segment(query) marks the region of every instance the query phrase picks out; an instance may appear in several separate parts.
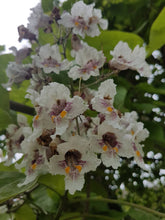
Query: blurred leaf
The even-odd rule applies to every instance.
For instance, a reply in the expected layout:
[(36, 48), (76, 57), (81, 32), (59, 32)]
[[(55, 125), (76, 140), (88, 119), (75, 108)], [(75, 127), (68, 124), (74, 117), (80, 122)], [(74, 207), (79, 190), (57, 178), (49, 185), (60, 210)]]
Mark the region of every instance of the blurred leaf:
[(114, 220), (123, 220), (126, 215), (127, 215), (127, 213), (118, 211), (116, 210), (109, 210), (110, 214), (110, 217), (113, 217)]
[(50, 187), (60, 194), (62, 194), (60, 195), (64, 194), (65, 191), (64, 176), (60, 175), (55, 175), (48, 174), (41, 176), (38, 180), (38, 182), (45, 185), (46, 186)]
[(121, 86), (117, 86), (117, 93), (114, 100), (114, 104), (115, 108), (120, 109), (118, 110), (123, 111), (125, 110), (124, 105), (125, 99), (127, 94), (127, 90), (126, 88)]
[(53, 74), (55, 73), (51, 74), (51, 76), (53, 80), (53, 81), (63, 84), (67, 86), (68, 85), (70, 85), (70, 80), (71, 80), (68, 76), (67, 72), (66, 71), (62, 71), (62, 72), (59, 73), (61, 74)]
[(0, 52), (4, 51), (5, 50), (5, 46), (4, 45), (0, 45)]
[(53, 193), (52, 195), (52, 191), (50, 191), (47, 187), (43, 186), (41, 186), (37, 187), (31, 194), (31, 197), (36, 205), (40, 207), (43, 211), (44, 213), (48, 213), (48, 212), (52, 213), (56, 213), (57, 208), (58, 206), (59, 200), (59, 196), (56, 195), (58, 194)]
[(8, 125), (12, 123), (12, 119), (7, 111), (4, 110), (0, 108), (0, 130), (3, 129), (5, 129)]
[(22, 104), (27, 104), (25, 105), (34, 106), (32, 105), (30, 100), (25, 98), (26, 93), (27, 94), (26, 92), (29, 86), (29, 83), (31, 83), (27, 80), (24, 81), (19, 85), (14, 84), (12, 87), (12, 89), (10, 93), (9, 94), (10, 100), (18, 102)]
[(145, 122), (145, 127), (149, 130), (150, 134), (149, 138), (152, 140), (157, 142), (157, 143), (161, 142), (163, 143), (165, 142), (165, 138), (164, 131), (163, 127), (162, 127), (158, 124), (156, 122), (148, 121), (149, 122)]
[(17, 173), (17, 169), (16, 169), (14, 164), (13, 164), (10, 166), (5, 166), (4, 163), (0, 163), (0, 171), (16, 171)]
[(89, 45), (94, 47), (98, 50), (102, 50), (103, 51), (105, 56), (106, 56), (108, 60), (111, 58), (110, 51), (113, 50), (116, 45), (119, 41), (122, 41), (127, 42), (130, 47), (131, 48), (133, 49), (137, 44), (141, 46), (142, 46), (143, 42), (143, 39), (137, 35), (133, 33), (118, 31), (102, 31), (100, 35), (97, 37), (92, 38), (90, 37), (86, 37), (85, 40)]
[(149, 44), (147, 48), (147, 52), (149, 56), (154, 50), (158, 49), (165, 44), (165, 7), (164, 7), (154, 22), (151, 27), (149, 39)]
[(107, 196), (107, 191), (104, 187), (104, 185), (97, 180), (95, 179), (91, 180), (90, 181), (91, 192), (96, 193), (96, 195), (101, 195), (99, 196), (107, 197), (108, 195)]
[(43, 10), (45, 13), (48, 12), (52, 11), (53, 7), (53, 0), (42, 0), (41, 3), (42, 1), (42, 6)]
[(140, 83), (136, 85), (136, 89), (146, 92), (154, 94), (160, 94), (165, 95), (165, 89), (163, 88), (156, 88), (152, 85), (144, 82), (145, 83)]
[(149, 213), (145, 212), (144, 211), (131, 208), (130, 208), (128, 212), (129, 216), (133, 218), (132, 220), (140, 220), (144, 219), (147, 220), (159, 220), (161, 219)]
[(33, 211), (31, 207), (26, 204), (25, 204), (19, 208), (15, 213), (15, 220), (36, 220), (36, 216)]
[(45, 33), (43, 29), (40, 28), (39, 31), (39, 39), (38, 39), (40, 44), (43, 45), (48, 44), (52, 45), (55, 44), (55, 38), (53, 34), (54, 33)]
[(62, 217), (61, 216), (59, 220), (72, 219), (72, 216), (74, 220), (82, 220), (82, 217), (79, 217), (75, 218), (73, 217), (80, 216), (81, 216), (81, 213), (77, 212), (72, 212), (64, 214)]
[(8, 81), (8, 77), (6, 75), (6, 69), (9, 62), (10, 61), (14, 61), (15, 58), (14, 57), (12, 54), (3, 54), (5, 55), (0, 55), (0, 84), (2, 83), (6, 83)]
[(139, 112), (147, 113), (148, 114), (152, 112), (152, 109), (157, 107), (158, 106), (151, 103), (134, 103), (131, 105), (135, 108), (137, 108), (135, 109)]
[(0, 219), (3, 220), (11, 220), (11, 216), (9, 214), (5, 213), (4, 214), (0, 214)]
[(25, 177), (26, 176), (22, 173), (17, 172), (13, 171), (12, 172), (6, 171), (5, 172), (1, 171), (0, 172), (0, 203), (1, 203), (25, 191), (29, 190), (35, 186), (36, 182), (37, 181), (34, 181), (24, 186), (20, 187), (17, 186), (19, 183), (24, 181)]
[(0, 98), (1, 96), (0, 108), (2, 108), (4, 110), (9, 111), (9, 92), (0, 85)]
[(95, 117), (99, 114), (95, 111), (93, 111), (89, 109), (87, 109), (84, 113), (84, 114), (87, 118), (88, 116), (91, 117)]

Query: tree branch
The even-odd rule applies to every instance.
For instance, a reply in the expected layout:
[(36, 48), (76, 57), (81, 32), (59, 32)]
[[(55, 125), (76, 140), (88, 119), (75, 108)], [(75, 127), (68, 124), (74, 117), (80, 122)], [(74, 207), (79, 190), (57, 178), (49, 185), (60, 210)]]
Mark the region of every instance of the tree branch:
[(165, 217), (165, 213), (162, 213), (157, 211), (143, 206), (133, 203), (125, 201), (120, 200), (108, 199), (109, 198), (93, 197), (95, 198), (83, 199), (76, 199), (69, 202), (73, 203), (82, 202), (91, 201), (106, 202), (106, 203), (119, 204), (128, 206), (132, 207), (145, 211), (149, 213), (151, 213), (160, 217)]
[(30, 115), (34, 116), (35, 114), (35, 109), (31, 107), (18, 103), (14, 101), (9, 100), (11, 101), (9, 102), (10, 106), (10, 109), (16, 111)]

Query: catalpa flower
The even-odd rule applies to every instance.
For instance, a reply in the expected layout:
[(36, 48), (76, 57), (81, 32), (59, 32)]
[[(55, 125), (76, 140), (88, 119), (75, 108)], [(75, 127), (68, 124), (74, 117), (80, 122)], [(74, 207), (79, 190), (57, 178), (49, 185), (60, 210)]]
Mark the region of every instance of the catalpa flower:
[(17, 164), (17, 168), (19, 169), (23, 167), (25, 167), (26, 171), (25, 170), (26, 177), (25, 181), (23, 183), (19, 184), (19, 186), (27, 184), (32, 181), (36, 179), (40, 174), (44, 174), (48, 172), (48, 161), (53, 155), (58, 154), (57, 149), (57, 145), (61, 143), (62, 142), (60, 138), (58, 138), (58, 137), (54, 139), (51, 137), (54, 132), (55, 129), (45, 129), (41, 132), (35, 129), (33, 132), (29, 133), (29, 136), (25, 138), (25, 139), (21, 144), (22, 152), (24, 153), (24, 157), (21, 163), (22, 164)]
[(84, 80), (86, 80), (90, 78), (90, 76), (98, 76), (99, 74), (99, 67), (100, 69), (103, 65), (105, 61), (105, 57), (102, 51), (97, 51), (96, 49), (85, 44), (84, 44), (81, 50), (80, 48), (75, 54), (75, 63), (79, 66), (73, 66), (68, 73), (69, 77), (70, 77), (74, 80), (81, 78)]
[(29, 80), (31, 77), (31, 71), (32, 65), (30, 64), (18, 64), (15, 62), (9, 62), (8, 67), (7, 65), (6, 73), (9, 79), (9, 81), (5, 84), (1, 84), (6, 88), (12, 86), (13, 82), (14, 83), (18, 84), (24, 81), (25, 80)]
[(39, 54), (34, 56), (33, 57), (34, 64), (38, 67), (43, 68), (43, 69), (45, 73), (49, 73), (53, 72), (57, 74), (59, 74), (60, 71), (67, 70), (69, 67), (69, 61), (66, 59), (62, 60), (58, 45), (56, 45), (50, 46), (50, 44), (46, 44), (40, 48)]
[[(55, 134), (58, 135), (62, 135), (65, 131), (69, 125), (69, 120), (71, 120), (75, 118), (81, 114), (87, 109), (87, 105), (84, 103), (83, 99), (78, 96), (74, 96), (73, 98), (70, 98), (70, 92), (68, 88), (62, 84), (61, 84), (54, 82), (47, 85), (49, 86), (44, 86), (39, 97), (37, 99), (38, 104), (46, 113), (51, 121), (52, 124), (54, 124), (54, 128), (56, 128), (56, 130)], [(39, 113), (36, 117), (36, 121), (40, 118), (40, 114)]]
[(72, 28), (73, 33), (81, 36), (84, 38), (86, 33), (90, 37), (98, 36), (100, 33), (98, 25), (104, 30), (107, 29), (108, 23), (108, 21), (104, 19), (100, 18), (102, 17), (101, 10), (99, 9), (94, 9), (95, 4), (86, 5), (83, 1), (79, 1), (74, 4), (71, 10), (71, 14), (67, 12), (64, 12), (62, 15), (60, 20), (58, 20), (58, 23), (63, 25), (68, 28)]
[(114, 68), (121, 70), (132, 69), (132, 70), (136, 70), (141, 76), (148, 77), (151, 75), (151, 71), (149, 66), (145, 60), (146, 55), (145, 48), (143, 47), (139, 47), (139, 45), (136, 46), (133, 51), (129, 48), (128, 44), (125, 42), (120, 41), (115, 47), (113, 51), (110, 51), (110, 53), (113, 57), (114, 58), (110, 61), (110, 65)]
[(6, 162), (6, 165), (10, 165), (12, 162), (12, 160), (15, 155), (15, 153), (22, 153), (21, 143), (25, 138), (27, 136), (31, 133), (31, 129), (28, 124), (27, 122), (27, 118), (23, 115), (19, 114), (17, 116), (17, 121), (18, 125), (12, 124), (10, 124), (7, 128), (7, 143), (6, 143), (8, 159)]
[(88, 141), (84, 138), (79, 136), (74, 136), (69, 139), (69, 141), (58, 145), (57, 149), (59, 154), (60, 155), (54, 155), (54, 156), (50, 158), (50, 162), (49, 167), (50, 169), (50, 173), (54, 175), (58, 174), (65, 175), (65, 190), (69, 190), (70, 194), (74, 194), (75, 191), (78, 190), (80, 191), (83, 187), (85, 181), (84, 178), (84, 174), (90, 171), (95, 171), (97, 167), (100, 163), (101, 162), (94, 153), (90, 151), (89, 145)]
[(113, 79), (109, 79), (101, 83), (99, 87), (95, 97), (91, 100), (92, 106), (92, 108), (101, 113), (111, 115), (114, 120), (117, 116), (117, 114), (113, 106), (113, 104), (114, 98), (116, 94), (116, 86), (113, 81)]
[(130, 150), (131, 146), (129, 140), (128, 140), (125, 138), (123, 130), (121, 129), (116, 128), (108, 123), (109, 122), (105, 121), (100, 125), (98, 127), (98, 133), (97, 135), (92, 137), (91, 140), (91, 149), (92, 147), (95, 152), (101, 153), (101, 158), (103, 163), (106, 167), (110, 167), (111, 166), (115, 169), (121, 166), (120, 161), (120, 156), (126, 157), (130, 157), (133, 155), (131, 154), (130, 156)]
[(38, 37), (38, 32), (39, 28), (50, 28), (50, 22), (51, 20), (49, 16), (43, 13), (43, 9), (42, 8), (41, 3), (40, 3), (36, 5), (37, 6), (31, 9), (32, 12), (29, 18), (28, 19), (29, 22), (27, 26), (28, 30), (32, 33), (36, 35), (37, 39)]

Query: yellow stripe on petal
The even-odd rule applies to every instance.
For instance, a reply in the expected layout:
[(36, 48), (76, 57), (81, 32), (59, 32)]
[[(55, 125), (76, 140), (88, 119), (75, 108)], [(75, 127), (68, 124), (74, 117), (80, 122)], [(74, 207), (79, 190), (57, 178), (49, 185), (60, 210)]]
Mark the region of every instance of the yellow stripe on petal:
[(66, 116), (67, 112), (68, 111), (63, 110), (60, 114), (61, 117), (64, 118)]
[(75, 26), (78, 26), (79, 24), (79, 22), (77, 21), (75, 21)]
[(139, 158), (140, 156), (140, 152), (138, 151), (136, 151), (136, 154)]
[(132, 130), (131, 129), (131, 133), (133, 136), (135, 132)]
[(69, 166), (65, 168), (65, 172), (68, 174), (70, 171), (70, 167)]
[(34, 171), (36, 168), (37, 164), (35, 163), (31, 165), (31, 167)]
[(107, 111), (112, 112), (113, 110), (109, 105), (107, 108)]
[(82, 169), (82, 166), (80, 165), (75, 165), (75, 167), (80, 173)]
[(108, 147), (109, 146), (105, 145), (101, 148), (105, 151), (107, 151)]
[(51, 117), (52, 122), (54, 122), (54, 118), (57, 116), (53, 115)]
[(35, 118), (35, 120), (38, 120), (39, 119), (39, 115), (36, 115)]
[(116, 151), (117, 154), (118, 152), (118, 148), (116, 147), (112, 148)]

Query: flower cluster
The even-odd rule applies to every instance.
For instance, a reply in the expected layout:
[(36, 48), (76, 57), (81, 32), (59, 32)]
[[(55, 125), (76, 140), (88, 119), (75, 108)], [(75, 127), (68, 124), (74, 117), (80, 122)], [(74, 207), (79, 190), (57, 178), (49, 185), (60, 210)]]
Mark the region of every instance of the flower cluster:
[[(38, 40), (38, 28), (49, 28), (51, 23), (60, 29), (66, 31), (67, 37), (61, 37), (56, 44), (47, 44), (40, 46), (35, 50), (36, 54), (31, 56), (32, 62), (29, 67), (22, 64), (10, 63), (7, 69), (10, 85), (13, 83), (18, 83), (30, 77), (30, 85), (27, 93), (26, 98), (30, 99), (35, 109), (36, 113), (33, 119), (32, 128), (28, 125), (24, 116), (18, 116), (18, 125), (10, 125), (7, 130), (8, 134), (7, 149), (10, 162), (15, 153), (20, 152), (24, 155), (21, 163), (15, 166), (19, 169), (25, 167), (26, 180), (18, 185), (23, 185), (32, 181), (42, 174), (49, 173), (53, 175), (59, 174), (65, 176), (65, 187), (72, 195), (77, 190), (82, 190), (85, 181), (84, 174), (90, 171), (95, 171), (98, 166), (102, 163), (107, 167), (111, 167), (117, 169), (121, 164), (122, 158), (133, 158), (141, 168), (146, 169), (143, 159), (143, 146), (142, 142), (148, 137), (149, 133), (144, 127), (142, 122), (138, 122), (138, 117), (136, 111), (122, 113), (115, 107), (114, 102), (117, 93), (116, 89), (116, 85), (112, 76), (114, 69), (118, 72), (129, 68), (138, 72), (143, 76), (149, 76), (151, 72), (148, 65), (145, 60), (145, 49), (138, 46), (132, 51), (129, 47), (127, 43), (120, 41), (110, 53), (114, 58), (110, 61), (110, 74), (100, 71), (104, 66), (107, 61), (103, 51), (99, 51), (81, 40), (79, 40), (87, 35), (92, 37), (100, 35), (100, 28), (107, 29), (108, 24), (107, 20), (103, 19), (100, 10), (94, 8), (94, 4), (86, 5), (82, 0), (74, 4), (70, 12), (65, 12), (56, 19), (57, 15), (53, 16), (44, 15), (41, 5), (37, 5), (29, 19), (29, 24), (27, 29), (27, 33), (32, 33)], [(71, 40), (72, 48), (70, 59), (67, 59), (66, 52), (66, 40)], [(88, 79), (92, 80), (93, 85), (101, 82), (96, 90), (89, 89)]]

